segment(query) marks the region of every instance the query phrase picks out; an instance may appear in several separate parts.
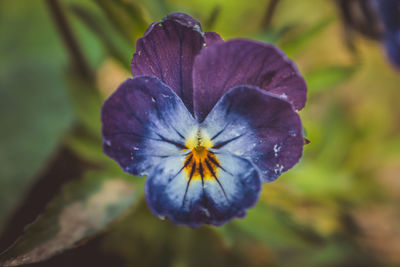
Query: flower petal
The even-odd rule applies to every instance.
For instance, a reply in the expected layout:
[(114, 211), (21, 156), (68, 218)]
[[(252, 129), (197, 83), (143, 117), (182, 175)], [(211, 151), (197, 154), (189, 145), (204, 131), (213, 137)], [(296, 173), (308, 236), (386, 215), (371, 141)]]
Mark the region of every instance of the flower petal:
[(223, 40), (218, 33), (209, 31), (204, 33), (204, 38), (205, 36), (207, 46), (215, 44), (220, 44), (224, 42)]
[(386, 47), (386, 52), (389, 58), (394, 65), (398, 68), (400, 68), (400, 29), (397, 33), (388, 35), (384, 38), (384, 43)]
[(202, 48), (205, 41), (203, 37), (199, 23), (188, 15), (180, 13), (175, 13), (168, 15), (161, 23), (153, 23), (149, 28), (144, 36), (137, 41), (136, 52), (133, 56), (131, 68), (134, 77), (141, 75), (155, 76), (174, 90), (176, 94), (180, 96), (190, 112), (193, 112), (193, 97), (192, 74), (192, 69), (195, 56), (199, 53)]
[(249, 40), (239, 39), (235, 39), (226, 42), (208, 46), (197, 56), (193, 68), (194, 104), (194, 108), (196, 116), (200, 121), (204, 119), (222, 95), (232, 87), (245, 84), (253, 85), (277, 95), (281, 96), (290, 102), (299, 110), (304, 107), (306, 99), (306, 84), (293, 62), (286, 57), (283, 52), (274, 46), (269, 44)]
[(185, 107), (181, 99), (166, 85), (154, 77), (142, 76), (133, 79), (129, 79), (122, 84), (104, 103), (101, 114), (103, 139), (103, 148), (106, 154), (118, 162), (125, 171), (134, 175), (147, 175), (152, 167), (162, 161), (164, 157), (177, 154), (185, 147), (184, 142), (184, 136), (188, 136), (188, 129), (195, 126), (197, 123)]
[(228, 91), (220, 100), (204, 121), (200, 126), (207, 131), (214, 145), (211, 151), (222, 151), (249, 159), (260, 170), (261, 180), (265, 182), (269, 182), (274, 180), (279, 177), (282, 172), (286, 171), (295, 165), (301, 157), (304, 144), (301, 121), (297, 113), (290, 103), (272, 94), (253, 86), (238, 86)]
[(235, 217), (242, 217), (246, 214), (246, 209), (254, 205), (258, 199), (261, 186), (258, 172), (250, 162), (246, 160), (227, 153), (220, 153), (216, 155), (220, 163), (220, 167), (216, 175), (217, 179), (192, 179), (186, 175), (182, 168), (184, 161), (184, 155), (173, 157), (169, 157), (159, 164), (148, 177), (146, 185), (146, 193), (147, 201), (153, 213), (160, 217), (167, 217), (173, 222), (177, 224), (183, 224), (195, 227), (205, 224), (221, 225)]

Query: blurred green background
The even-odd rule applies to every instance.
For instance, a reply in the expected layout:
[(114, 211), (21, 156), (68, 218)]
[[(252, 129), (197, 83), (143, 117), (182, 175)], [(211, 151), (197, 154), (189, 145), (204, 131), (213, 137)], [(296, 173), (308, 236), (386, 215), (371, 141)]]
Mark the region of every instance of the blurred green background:
[[(268, 15), (269, 0), (240, 1), (236, 0), (104, 0), (14, 1), (0, 0), (0, 234), (0, 247), (3, 251), (24, 232), (24, 226), (34, 221), (38, 214), (45, 214), (27, 231), (26, 240), (11, 253), (13, 257), (27, 253), (38, 247), (47, 250), (49, 246), (57, 247), (56, 254), (79, 243), (79, 247), (32, 266), (334, 266), (400, 266), (400, 258), (400, 72), (392, 67), (384, 55), (382, 44), (355, 36), (355, 50), (347, 47), (340, 14), (333, 0), (278, 1), (272, 17)], [(307, 106), (300, 112), (310, 144), (306, 146), (301, 162), (273, 183), (265, 184), (260, 200), (245, 219), (235, 220), (222, 227), (204, 227), (197, 229), (175, 226), (152, 215), (143, 199), (143, 179), (122, 174), (117, 165), (102, 154), (99, 115), (101, 103), (123, 81), (130, 76), (129, 66), (137, 38), (141, 37), (149, 24), (172, 12), (184, 12), (201, 21), (204, 31), (216, 31), (224, 38), (245, 37), (274, 43), (284, 50), (296, 63), (306, 78), (309, 88)], [(64, 222), (65, 211), (77, 203), (82, 205), (72, 211)], [(105, 226), (109, 227), (89, 241), (81, 242)], [(72, 226), (70, 218), (85, 218), (80, 221), (75, 220)], [(67, 36), (74, 44), (66, 43)]]

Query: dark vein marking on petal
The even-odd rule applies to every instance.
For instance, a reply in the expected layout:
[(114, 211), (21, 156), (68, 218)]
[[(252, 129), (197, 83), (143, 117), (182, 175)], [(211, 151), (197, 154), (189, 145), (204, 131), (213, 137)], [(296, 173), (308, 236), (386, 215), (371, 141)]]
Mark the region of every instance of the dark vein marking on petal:
[(188, 153), (181, 155), (177, 154), (179, 155), (175, 154), (165, 155), (147, 154), (142, 154), (141, 152), (140, 156), (153, 157), (165, 158), (170, 157), (180, 156), (184, 157), (188, 155), (190, 153)]
[[(146, 59), (144, 60), (148, 61), (145, 63), (150, 66), (158, 66), (160, 65), (153, 61), (153, 59), (152, 54), (147, 49), (151, 47), (147, 45), (147, 41), (143, 40), (141, 43), (141, 48), (143, 52), (143, 55), (146, 55)], [(142, 71), (143, 69), (144, 64), (135, 64), (136, 67), (140, 66), (139, 67)], [(136, 76), (136, 74), (133, 75)], [(153, 43), (152, 41), (151, 43)], [(155, 74), (154, 72), (153, 74)]]
[(205, 162), (207, 167), (216, 181), (219, 185), (224, 195), (227, 200), (228, 202), (229, 200), (225, 191), (222, 185), (216, 175), (211, 165), (206, 158)]
[[(167, 121), (164, 116), (163, 113), (164, 112), (161, 112), (158, 105), (155, 105), (155, 107), (157, 114), (158, 118), (168, 127), (168, 126), (172, 128), (179, 136), (180, 138), (184, 140), (186, 138), (172, 125), (167, 123)], [(150, 94), (149, 96), (151, 96)]]
[(115, 132), (113, 133), (105, 134), (105, 136), (109, 137), (107, 136), (113, 137), (119, 135), (132, 135), (140, 138), (152, 140), (157, 141), (164, 141), (162, 140), (150, 137), (145, 136), (134, 132)]
[(186, 200), (186, 198), (189, 186), (190, 186), (190, 183), (193, 177), (194, 173), (196, 169), (196, 162), (194, 161), (192, 165), (191, 173), (190, 174), (186, 187), (184, 195), (182, 202), (182, 204), (181, 208), (183, 207)]
[(175, 179), (182, 171), (184, 168), (183, 166), (174, 176), (169, 178), (168, 181), (169, 183)]
[(165, 137), (157, 133), (157, 134), (161, 139), (162, 141), (172, 144), (181, 149), (187, 149), (187, 147), (185, 145), (175, 141), (168, 139)]
[(226, 126), (212, 137), (211, 140), (214, 140), (216, 138), (226, 130), (227, 124)]
[(201, 178), (203, 184), (204, 182), (204, 171), (202, 162), (200, 160), (199, 165), (199, 171)]
[(245, 134), (240, 134), (242, 135), (239, 135), (230, 139), (218, 143), (213, 146), (213, 149), (218, 149), (230, 143), (231, 142), (236, 140), (243, 136)]
[[(209, 155), (208, 155), (207, 159), (211, 161), (213, 164), (227, 173), (231, 174), (233, 177), (233, 174), (229, 172), (218, 163), (218, 161), (217, 161)], [(215, 155), (216, 154), (211, 151), (209, 151), (210, 153)]]
[(231, 111), (232, 105), (233, 105), (232, 101), (229, 101), (229, 104), (226, 110), (225, 115), (225, 116), (229, 116), (228, 115)]
[(183, 56), (182, 45), (182, 38), (179, 38), (179, 66), (180, 84), (180, 90), (182, 99), (186, 99), (185, 98), (183, 87), (183, 77), (182, 60)]
[[(138, 121), (140, 124), (144, 125), (143, 119), (142, 121), (134, 112), (131, 108), (133, 108), (131, 107), (133, 106), (128, 103), (128, 99), (126, 98), (124, 98), (124, 102), (125, 110), (128, 111), (129, 111), (128, 114)], [(120, 110), (119, 108), (118, 110)]]
[(172, 126), (172, 127), (179, 136), (181, 139), (185, 140), (185, 138), (176, 128)]
[(186, 168), (191, 162), (193, 158), (193, 154), (191, 154), (187, 159), (185, 163), (184, 164), (183, 168)]
[(155, 43), (157, 42), (152, 41), (148, 42), (150, 43), (152, 50), (154, 53), (157, 60), (158, 71), (160, 76), (160, 80), (163, 82), (165, 82), (164, 76), (162, 71), (162, 67), (160, 58), (158, 54), (157, 48), (155, 47)]

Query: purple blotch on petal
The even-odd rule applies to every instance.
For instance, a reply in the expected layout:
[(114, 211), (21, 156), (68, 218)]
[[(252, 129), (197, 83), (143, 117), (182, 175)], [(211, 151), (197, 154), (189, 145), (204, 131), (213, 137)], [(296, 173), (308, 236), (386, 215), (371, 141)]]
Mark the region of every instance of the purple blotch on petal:
[(292, 103), (297, 110), (301, 109), (305, 106), (307, 88), (304, 80), (298, 71), (294, 63), (286, 57), (284, 53), (276, 47), (272, 45), (255, 41), (242, 39), (234, 39), (224, 43), (213, 45), (203, 50), (196, 58), (193, 69), (193, 87), (195, 116), (201, 121), (204, 119), (223, 94), (232, 87), (244, 84), (253, 85), (274, 94), (278, 95)]
[(144, 36), (137, 41), (137, 48), (132, 60), (131, 69), (133, 76), (147, 75), (156, 77), (172, 88), (183, 101), (188, 110), (193, 114), (193, 102), (192, 69), (195, 58), (202, 48), (205, 41), (199, 23), (188, 15), (180, 13), (175, 13), (168, 15), (161, 23), (153, 23), (149, 28)]

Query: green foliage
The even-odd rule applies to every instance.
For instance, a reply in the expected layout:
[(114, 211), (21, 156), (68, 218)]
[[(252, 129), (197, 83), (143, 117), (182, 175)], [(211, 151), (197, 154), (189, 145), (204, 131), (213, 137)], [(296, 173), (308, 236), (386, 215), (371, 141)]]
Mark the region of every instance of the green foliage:
[(282, 48), (289, 57), (295, 57), (304, 51), (309, 46), (311, 42), (315, 40), (334, 20), (333, 18), (328, 18), (320, 21), (314, 25), (300, 31), (300, 32), (296, 31), (297, 27), (293, 27), (293, 33), (287, 32), (288, 38), (285, 38), (279, 43)]
[[(10, 6), (0, 2), (0, 31), (5, 38), (0, 41), (1, 54), (0, 69), (0, 148), (0, 227), (29, 187), (46, 167), (49, 157), (57, 146), (66, 146), (82, 161), (94, 168), (81, 178), (64, 186), (61, 192), (9, 250), (0, 256), (0, 261), (7, 266), (44, 260), (81, 243), (104, 229), (112, 222), (129, 211), (127, 215), (111, 226), (100, 241), (102, 248), (124, 262), (126, 266), (367, 266), (384, 266), (399, 263), (396, 245), (398, 214), (392, 215), (388, 211), (397, 207), (400, 199), (397, 175), (400, 170), (400, 144), (398, 121), (400, 111), (397, 101), (400, 97), (398, 74), (390, 70), (376, 47), (364, 43), (358, 59), (339, 45), (341, 41), (339, 17), (334, 15), (335, 9), (317, 0), (293, 2), (281, 0), (270, 28), (262, 29), (265, 1), (197, 0), (147, 0), (94, 0), (88, 1), (64, 0), (63, 9), (94, 76), (94, 80), (85, 79), (69, 64), (70, 56), (42, 3), (14, 2)], [(246, 218), (233, 221), (222, 227), (204, 227), (197, 229), (176, 226), (151, 214), (143, 199), (137, 209), (130, 209), (142, 194), (144, 179), (123, 174), (118, 165), (102, 153), (100, 129), (100, 109), (106, 95), (101, 77), (104, 66), (111, 60), (129, 70), (136, 40), (141, 37), (150, 23), (162, 18), (169, 11), (185, 11), (200, 20), (204, 29), (218, 31), (224, 38), (253, 36), (257, 39), (277, 44), (295, 61), (306, 80), (309, 90), (307, 106), (301, 113), (310, 143), (305, 148), (301, 162), (273, 183), (265, 184), (259, 203), (249, 211)], [(121, 71), (111, 67), (110, 78)], [(374, 213), (369, 213), (371, 205), (375, 206)]]
[(106, 226), (124, 213), (131, 207), (134, 202), (142, 193), (141, 187), (135, 185), (127, 179), (122, 179), (110, 174), (92, 172), (82, 179), (65, 185), (61, 193), (54, 199), (49, 204), (45, 212), (38, 217), (34, 222), (27, 227), (23, 236), (19, 238), (13, 246), (0, 256), (0, 262), (1, 266), (16, 266), (41, 261), (75, 246), (80, 242), (103, 230)]
[(0, 32), (3, 37), (0, 44), (0, 137), (0, 234), (6, 219), (13, 211), (33, 182), (36, 175), (57, 147), (65, 131), (71, 127), (73, 113), (66, 91), (66, 81), (62, 67), (65, 63), (67, 58), (55, 33), (49, 17), (43, 4), (23, 1), (9, 5), (3, 4), (0, 10)]
[(98, 15), (90, 9), (75, 4), (70, 6), (71, 11), (88, 27), (99, 40), (100, 42), (105, 48), (109, 55), (117, 60), (123, 66), (128, 69), (130, 68), (130, 60), (126, 57), (132, 52), (130, 52), (132, 48), (128, 46), (126, 42), (121, 39), (121, 35), (114, 33), (104, 19), (104, 18)]
[(305, 76), (309, 91), (309, 94), (312, 95), (320, 92), (324, 90), (328, 90), (340, 85), (348, 80), (354, 75), (358, 68), (358, 66), (329, 66), (327, 67), (319, 68), (313, 71), (308, 72)]
[(126, 1), (118, 0), (114, 1), (100, 0), (96, 0), (96, 2), (101, 8), (108, 17), (110, 21), (121, 34), (131, 45), (135, 45), (136, 38), (139, 33), (142, 34), (149, 23), (140, 6), (136, 2), (132, 1)]

